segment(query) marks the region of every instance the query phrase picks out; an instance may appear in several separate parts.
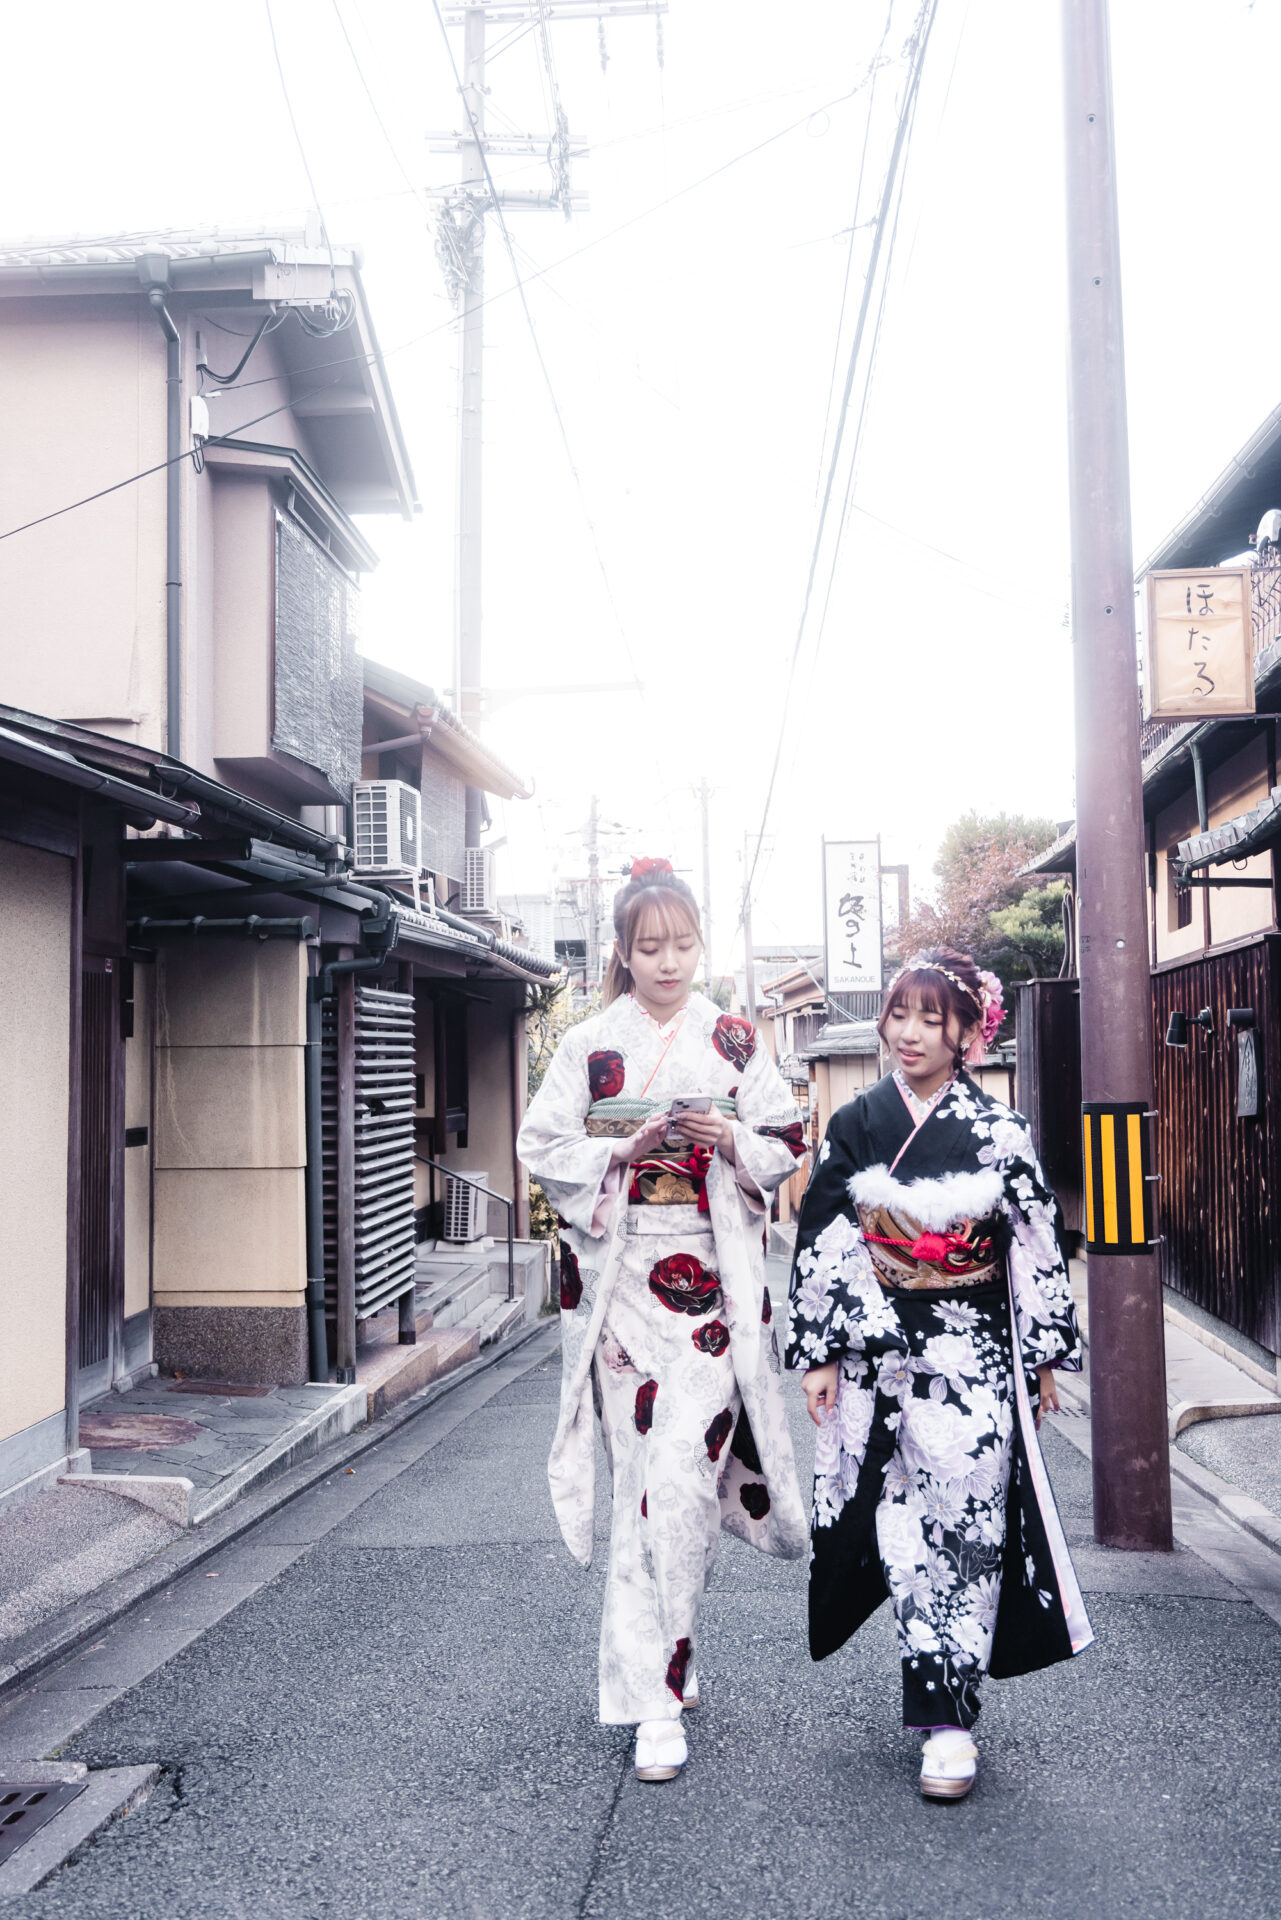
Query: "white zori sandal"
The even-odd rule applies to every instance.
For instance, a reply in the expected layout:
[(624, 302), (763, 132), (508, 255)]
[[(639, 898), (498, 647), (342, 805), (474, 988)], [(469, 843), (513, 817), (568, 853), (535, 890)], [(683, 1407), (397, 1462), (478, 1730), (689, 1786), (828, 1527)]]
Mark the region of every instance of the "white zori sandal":
[(684, 1711), (692, 1711), (700, 1705), (700, 1697), (699, 1684), (696, 1672), (692, 1668), (683, 1690), (682, 1705)]
[(966, 1797), (976, 1780), (978, 1751), (970, 1733), (962, 1729), (949, 1728), (935, 1731), (924, 1741), (920, 1779), (920, 1791), (926, 1797), (951, 1800)]
[(679, 1719), (642, 1721), (637, 1727), (635, 1751), (635, 1773), (639, 1781), (660, 1782), (674, 1779), (687, 1761), (687, 1744)]

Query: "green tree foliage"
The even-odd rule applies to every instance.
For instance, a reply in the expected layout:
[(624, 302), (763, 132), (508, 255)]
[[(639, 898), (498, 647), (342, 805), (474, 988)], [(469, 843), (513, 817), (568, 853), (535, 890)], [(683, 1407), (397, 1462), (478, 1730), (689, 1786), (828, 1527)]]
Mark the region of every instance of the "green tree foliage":
[(972, 954), (978, 966), (992, 970), (1006, 983), (1045, 974), (1057, 975), (1064, 949), (1061, 918), (1064, 884), (1026, 876), (1020, 870), (1058, 836), (1054, 821), (1015, 814), (984, 816), (971, 810), (946, 830), (934, 868), (937, 884), (934, 900), (920, 904), (906, 921), (896, 942), (899, 960), (923, 948), (944, 945)]

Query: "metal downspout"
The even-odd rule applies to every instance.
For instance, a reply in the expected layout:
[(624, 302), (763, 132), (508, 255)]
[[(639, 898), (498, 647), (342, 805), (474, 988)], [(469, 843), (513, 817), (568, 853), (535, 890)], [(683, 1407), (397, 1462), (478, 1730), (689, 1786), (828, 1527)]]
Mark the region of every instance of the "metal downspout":
[(307, 1309), (309, 1380), (327, 1383), (329, 1376), (329, 1357), (325, 1315), (322, 1110), (322, 1010), (319, 978), (313, 977), (307, 980), (306, 1037), (304, 1060), (305, 1129), (306, 1133), (305, 1205), (307, 1267), (306, 1296)]
[(181, 557), (180, 534), (182, 430), (181, 370), (181, 338), (165, 303), (165, 289), (153, 285), (147, 296), (164, 332), (167, 347), (166, 548), (166, 753), (176, 759), (181, 759)]

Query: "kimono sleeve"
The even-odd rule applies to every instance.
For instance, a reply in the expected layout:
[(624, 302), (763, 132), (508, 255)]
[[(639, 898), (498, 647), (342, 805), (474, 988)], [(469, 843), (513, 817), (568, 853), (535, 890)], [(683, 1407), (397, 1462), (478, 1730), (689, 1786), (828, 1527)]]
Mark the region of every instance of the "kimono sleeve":
[(833, 1114), (801, 1207), (790, 1290), (786, 1366), (812, 1369), (853, 1351), (874, 1358), (892, 1350), (907, 1351), (907, 1343), (897, 1315), (877, 1280), (847, 1184), (862, 1164), (855, 1148), (855, 1102)]
[(1025, 1120), (1017, 1114), (993, 1126), (994, 1144), (1005, 1149), (999, 1164), (1004, 1178), (1004, 1195), (999, 1207), (1011, 1231), (1007, 1256), (1023, 1361), (1028, 1372), (1046, 1365), (1080, 1372), (1082, 1359), (1078, 1320), (1061, 1246), (1059, 1206), (1041, 1170)]
[(773, 1194), (807, 1157), (801, 1114), (769, 1052), (757, 1036), (754, 1051), (744, 1070), (735, 1095), (737, 1116), (733, 1124), (735, 1163), (740, 1186), (755, 1187), (763, 1201)]
[(578, 1030), (571, 1030), (561, 1043), (522, 1122), (517, 1141), (518, 1156), (563, 1220), (579, 1231), (591, 1236), (599, 1197), (612, 1161), (611, 1140), (589, 1138), (584, 1129), (591, 1097), (584, 1042)]

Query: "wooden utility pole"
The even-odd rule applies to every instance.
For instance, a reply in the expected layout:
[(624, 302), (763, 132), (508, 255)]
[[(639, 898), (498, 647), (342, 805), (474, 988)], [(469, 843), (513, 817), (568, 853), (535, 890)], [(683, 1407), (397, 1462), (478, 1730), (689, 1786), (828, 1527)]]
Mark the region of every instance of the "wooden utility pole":
[[(744, 875), (742, 901), (742, 918), (745, 964), (745, 987), (748, 1005), (747, 1016), (754, 1024), (756, 1016), (756, 997), (751, 908), (751, 883), (753, 867), (752, 857), (749, 852), (749, 837), (744, 835)], [(761, 842), (758, 837), (757, 847), (758, 855)]]
[(713, 988), (711, 955), (712, 940), (710, 829), (710, 788), (705, 774), (700, 785), (702, 848), (702, 928), (704, 947), (704, 991), (711, 998)]
[(592, 794), (587, 832), (588, 898), (586, 941), (586, 987), (589, 993), (600, 985), (600, 938), (599, 804), (597, 795)]
[[(1069, 435), (1075, 691), (1078, 888), (1082, 1097), (1108, 1148), (1128, 1131), (1142, 1140), (1153, 1106), (1152, 1003), (1144, 888), (1144, 840), (1115, 155), (1106, 0), (1062, 0), (1067, 178), (1069, 310)], [(1090, 1242), (1089, 1269), (1091, 1419), (1095, 1537), (1104, 1544), (1138, 1551), (1173, 1547), (1161, 1282), (1146, 1226), (1137, 1225), (1131, 1242), (1115, 1253)], [(1144, 1189), (1129, 1186), (1131, 1208)]]

